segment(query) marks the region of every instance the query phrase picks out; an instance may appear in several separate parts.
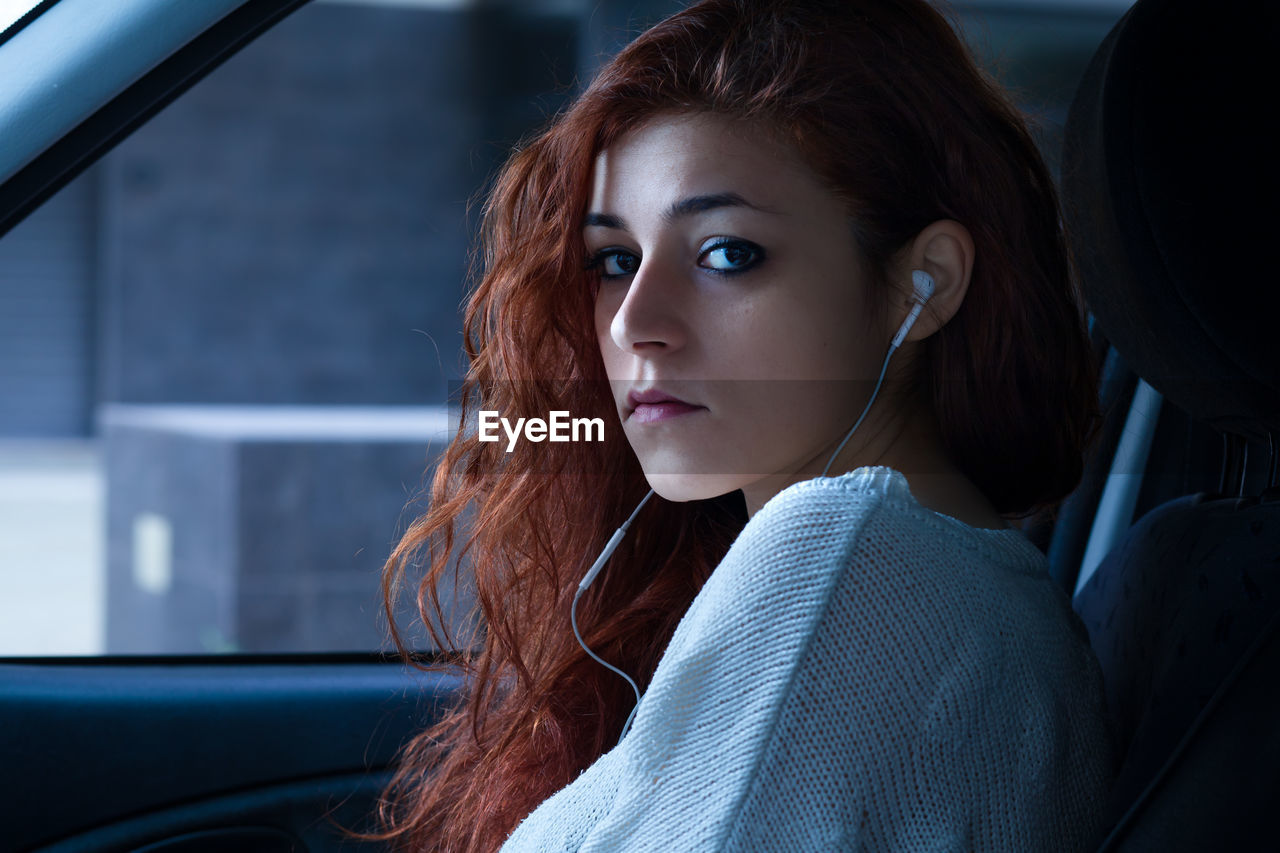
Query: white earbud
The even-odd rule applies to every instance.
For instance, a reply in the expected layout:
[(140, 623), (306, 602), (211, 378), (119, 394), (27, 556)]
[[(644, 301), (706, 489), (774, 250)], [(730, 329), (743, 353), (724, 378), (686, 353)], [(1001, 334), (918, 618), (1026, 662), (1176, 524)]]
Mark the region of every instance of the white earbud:
[(924, 305), (934, 293), (935, 285), (933, 278), (926, 272), (922, 270), (914, 270), (912, 274), (914, 295), (914, 304), (909, 314), (893, 339), (892, 344), (892, 349), (898, 348), (919, 315)]

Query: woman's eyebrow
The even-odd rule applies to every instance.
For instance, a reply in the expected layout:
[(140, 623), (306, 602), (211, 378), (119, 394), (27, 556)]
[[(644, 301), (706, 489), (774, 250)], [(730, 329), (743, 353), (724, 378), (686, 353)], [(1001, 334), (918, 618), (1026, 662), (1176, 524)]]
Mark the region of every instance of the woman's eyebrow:
[[(776, 210), (752, 203), (735, 192), (724, 192), (687, 197), (672, 204), (662, 215), (663, 220), (668, 223), (680, 218), (723, 207), (744, 207), (764, 213), (777, 214)], [(611, 214), (591, 212), (584, 217), (583, 227), (595, 226), (627, 231), (631, 230), (622, 218)]]

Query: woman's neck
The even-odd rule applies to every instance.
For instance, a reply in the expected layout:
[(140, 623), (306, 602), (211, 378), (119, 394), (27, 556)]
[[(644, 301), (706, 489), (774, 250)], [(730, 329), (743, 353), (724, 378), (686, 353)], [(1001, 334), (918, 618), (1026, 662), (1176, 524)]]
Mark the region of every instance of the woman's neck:
[[(924, 414), (917, 409), (912, 416), (900, 415), (876, 422), (862, 424), (827, 472), (827, 476), (838, 476), (864, 466), (887, 466), (906, 476), (911, 493), (922, 506), (977, 528), (1005, 529), (1010, 526), (995, 510), (980, 489), (955, 467), (942, 447), (941, 432), (931, 410)], [(764, 478), (743, 488), (749, 516), (753, 516), (774, 495), (794, 483), (820, 476), (838, 440), (795, 471)]]

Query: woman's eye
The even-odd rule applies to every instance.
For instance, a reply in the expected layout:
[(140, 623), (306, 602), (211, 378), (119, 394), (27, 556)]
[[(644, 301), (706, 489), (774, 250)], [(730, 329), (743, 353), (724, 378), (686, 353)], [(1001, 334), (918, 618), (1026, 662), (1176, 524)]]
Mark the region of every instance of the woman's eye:
[(748, 242), (735, 240), (736, 241), (721, 241), (705, 249), (699, 257), (699, 264), (713, 271), (728, 274), (743, 272), (758, 264), (763, 258), (763, 251), (760, 247)]
[(620, 250), (606, 250), (597, 254), (593, 261), (592, 266), (598, 270), (603, 278), (610, 279), (624, 277), (634, 274), (638, 268), (640, 259), (632, 253)]

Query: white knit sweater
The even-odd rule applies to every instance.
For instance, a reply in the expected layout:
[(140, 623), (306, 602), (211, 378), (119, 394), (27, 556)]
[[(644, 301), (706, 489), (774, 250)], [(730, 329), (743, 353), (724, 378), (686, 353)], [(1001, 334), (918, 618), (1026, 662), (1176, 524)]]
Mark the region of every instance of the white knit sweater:
[(623, 741), (526, 817), (502, 848), (503, 853), (558, 851), (617, 853), (696, 851), (1080, 851), (1094, 836), (1114, 766), (1099, 666), (1066, 596), (1048, 575), (1046, 557), (1017, 529), (978, 529), (919, 505), (900, 471), (865, 466), (842, 476), (798, 482), (778, 493), (751, 519), (680, 621)]

